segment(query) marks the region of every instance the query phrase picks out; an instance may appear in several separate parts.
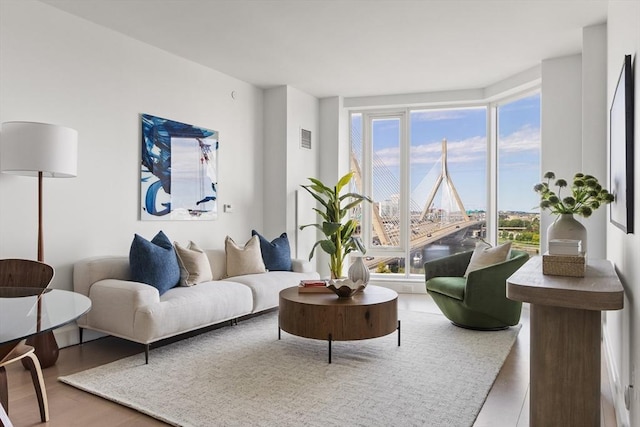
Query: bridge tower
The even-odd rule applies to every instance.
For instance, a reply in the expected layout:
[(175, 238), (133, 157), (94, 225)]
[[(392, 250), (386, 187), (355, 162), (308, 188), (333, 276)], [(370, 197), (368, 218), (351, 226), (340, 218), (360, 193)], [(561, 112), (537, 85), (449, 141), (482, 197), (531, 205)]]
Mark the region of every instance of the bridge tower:
[(442, 141), (442, 158), (441, 173), (437, 179), (429, 195), (419, 218), (419, 222), (425, 220), (428, 214), (429, 208), (433, 202), (438, 190), (443, 182), (448, 186), (465, 221), (469, 221), (470, 220), (467, 214), (461, 199), (457, 192), (449, 174), (447, 164), (447, 141), (445, 137)]

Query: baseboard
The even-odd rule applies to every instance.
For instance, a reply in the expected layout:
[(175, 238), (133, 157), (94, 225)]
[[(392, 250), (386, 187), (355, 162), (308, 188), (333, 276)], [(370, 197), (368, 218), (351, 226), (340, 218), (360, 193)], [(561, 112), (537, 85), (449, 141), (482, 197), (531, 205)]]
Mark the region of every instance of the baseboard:
[(604, 356), (605, 360), (604, 361), (608, 374), (610, 391), (613, 398), (613, 403), (618, 427), (629, 427), (630, 425), (629, 413), (625, 406), (624, 391), (624, 387), (613, 363), (611, 348), (608, 341), (606, 332), (603, 328), (602, 338), (603, 337), (602, 343)]
[[(59, 348), (62, 348), (79, 344), (79, 327), (74, 323), (55, 329), (54, 334)], [(104, 336), (106, 334), (86, 329), (83, 332), (83, 342), (91, 341)]]
[(388, 288), (394, 290), (398, 293), (413, 294), (426, 294), (426, 290), (424, 285), (424, 281), (420, 281), (418, 282), (385, 280), (377, 279), (373, 279), (368, 283), (376, 286), (380, 286)]

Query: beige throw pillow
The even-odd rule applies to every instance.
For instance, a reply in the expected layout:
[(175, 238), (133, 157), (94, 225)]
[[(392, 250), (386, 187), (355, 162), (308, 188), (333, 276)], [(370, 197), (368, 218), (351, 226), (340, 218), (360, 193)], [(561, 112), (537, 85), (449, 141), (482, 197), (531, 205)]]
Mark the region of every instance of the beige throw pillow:
[(180, 286), (192, 286), (199, 283), (212, 280), (213, 278), (211, 268), (207, 257), (203, 250), (198, 247), (194, 242), (190, 241), (186, 248), (182, 246), (177, 242), (173, 242), (180, 268)]
[(225, 240), (226, 264), (227, 277), (231, 277), (250, 274), (265, 273), (266, 269), (263, 260), (258, 236), (254, 235), (243, 247), (239, 247), (228, 235)]
[(476, 270), (495, 264), (506, 261), (510, 255), (511, 241), (509, 241), (495, 247), (491, 247), (488, 243), (482, 242), (478, 242), (471, 257), (470, 262), (464, 275), (465, 277), (472, 271)]

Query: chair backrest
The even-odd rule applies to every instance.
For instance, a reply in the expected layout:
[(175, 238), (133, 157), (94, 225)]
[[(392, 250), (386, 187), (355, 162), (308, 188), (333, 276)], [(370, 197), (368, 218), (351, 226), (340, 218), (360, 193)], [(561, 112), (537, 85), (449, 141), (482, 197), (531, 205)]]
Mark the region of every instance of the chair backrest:
[(54, 270), (52, 266), (41, 262), (24, 259), (0, 259), (0, 287), (20, 287), (45, 288), (49, 285), (54, 276)]

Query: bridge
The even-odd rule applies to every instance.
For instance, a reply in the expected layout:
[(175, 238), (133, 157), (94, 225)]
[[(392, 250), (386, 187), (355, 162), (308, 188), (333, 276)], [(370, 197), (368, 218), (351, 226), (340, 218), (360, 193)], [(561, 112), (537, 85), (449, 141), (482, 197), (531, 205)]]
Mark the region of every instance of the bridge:
[[(447, 139), (442, 139), (442, 152), (437, 175), (425, 199), (415, 193), (411, 193), (410, 208), (412, 212), (410, 246), (411, 253), (420, 250), (428, 245), (458, 234), (461, 240), (466, 234), (469, 228), (478, 227), (485, 222), (484, 218), (468, 214), (449, 174), (447, 162)], [(399, 247), (400, 240), (398, 200), (384, 201), (375, 200), (372, 212), (372, 242), (375, 252), (375, 247)], [(378, 159), (374, 153), (373, 160), (373, 167), (376, 171), (376, 186), (380, 187), (390, 194), (399, 193), (399, 183), (394, 174), (387, 169), (383, 159)], [(355, 172), (355, 183), (357, 191), (362, 192), (361, 170), (355, 152), (358, 148), (357, 144), (351, 144), (356, 149), (351, 152), (351, 167)], [(365, 257), (365, 264), (370, 269), (375, 269), (377, 265), (392, 262), (396, 256), (379, 256), (379, 252), (373, 257)], [(427, 175), (417, 187), (426, 189)], [(437, 195), (441, 199), (438, 204), (442, 207), (435, 207)], [(352, 213), (357, 217), (362, 213), (357, 211)], [(426, 200), (416, 203), (416, 199)]]
[[(412, 226), (412, 236), (410, 250), (411, 254), (430, 244), (455, 236), (455, 240), (463, 240), (467, 233), (467, 229), (483, 225), (486, 221), (482, 220), (471, 219), (468, 221), (459, 221), (448, 223), (421, 223)], [(374, 269), (380, 264), (386, 264), (396, 259), (394, 256), (388, 257), (376, 256), (363, 260), (368, 269)]]

